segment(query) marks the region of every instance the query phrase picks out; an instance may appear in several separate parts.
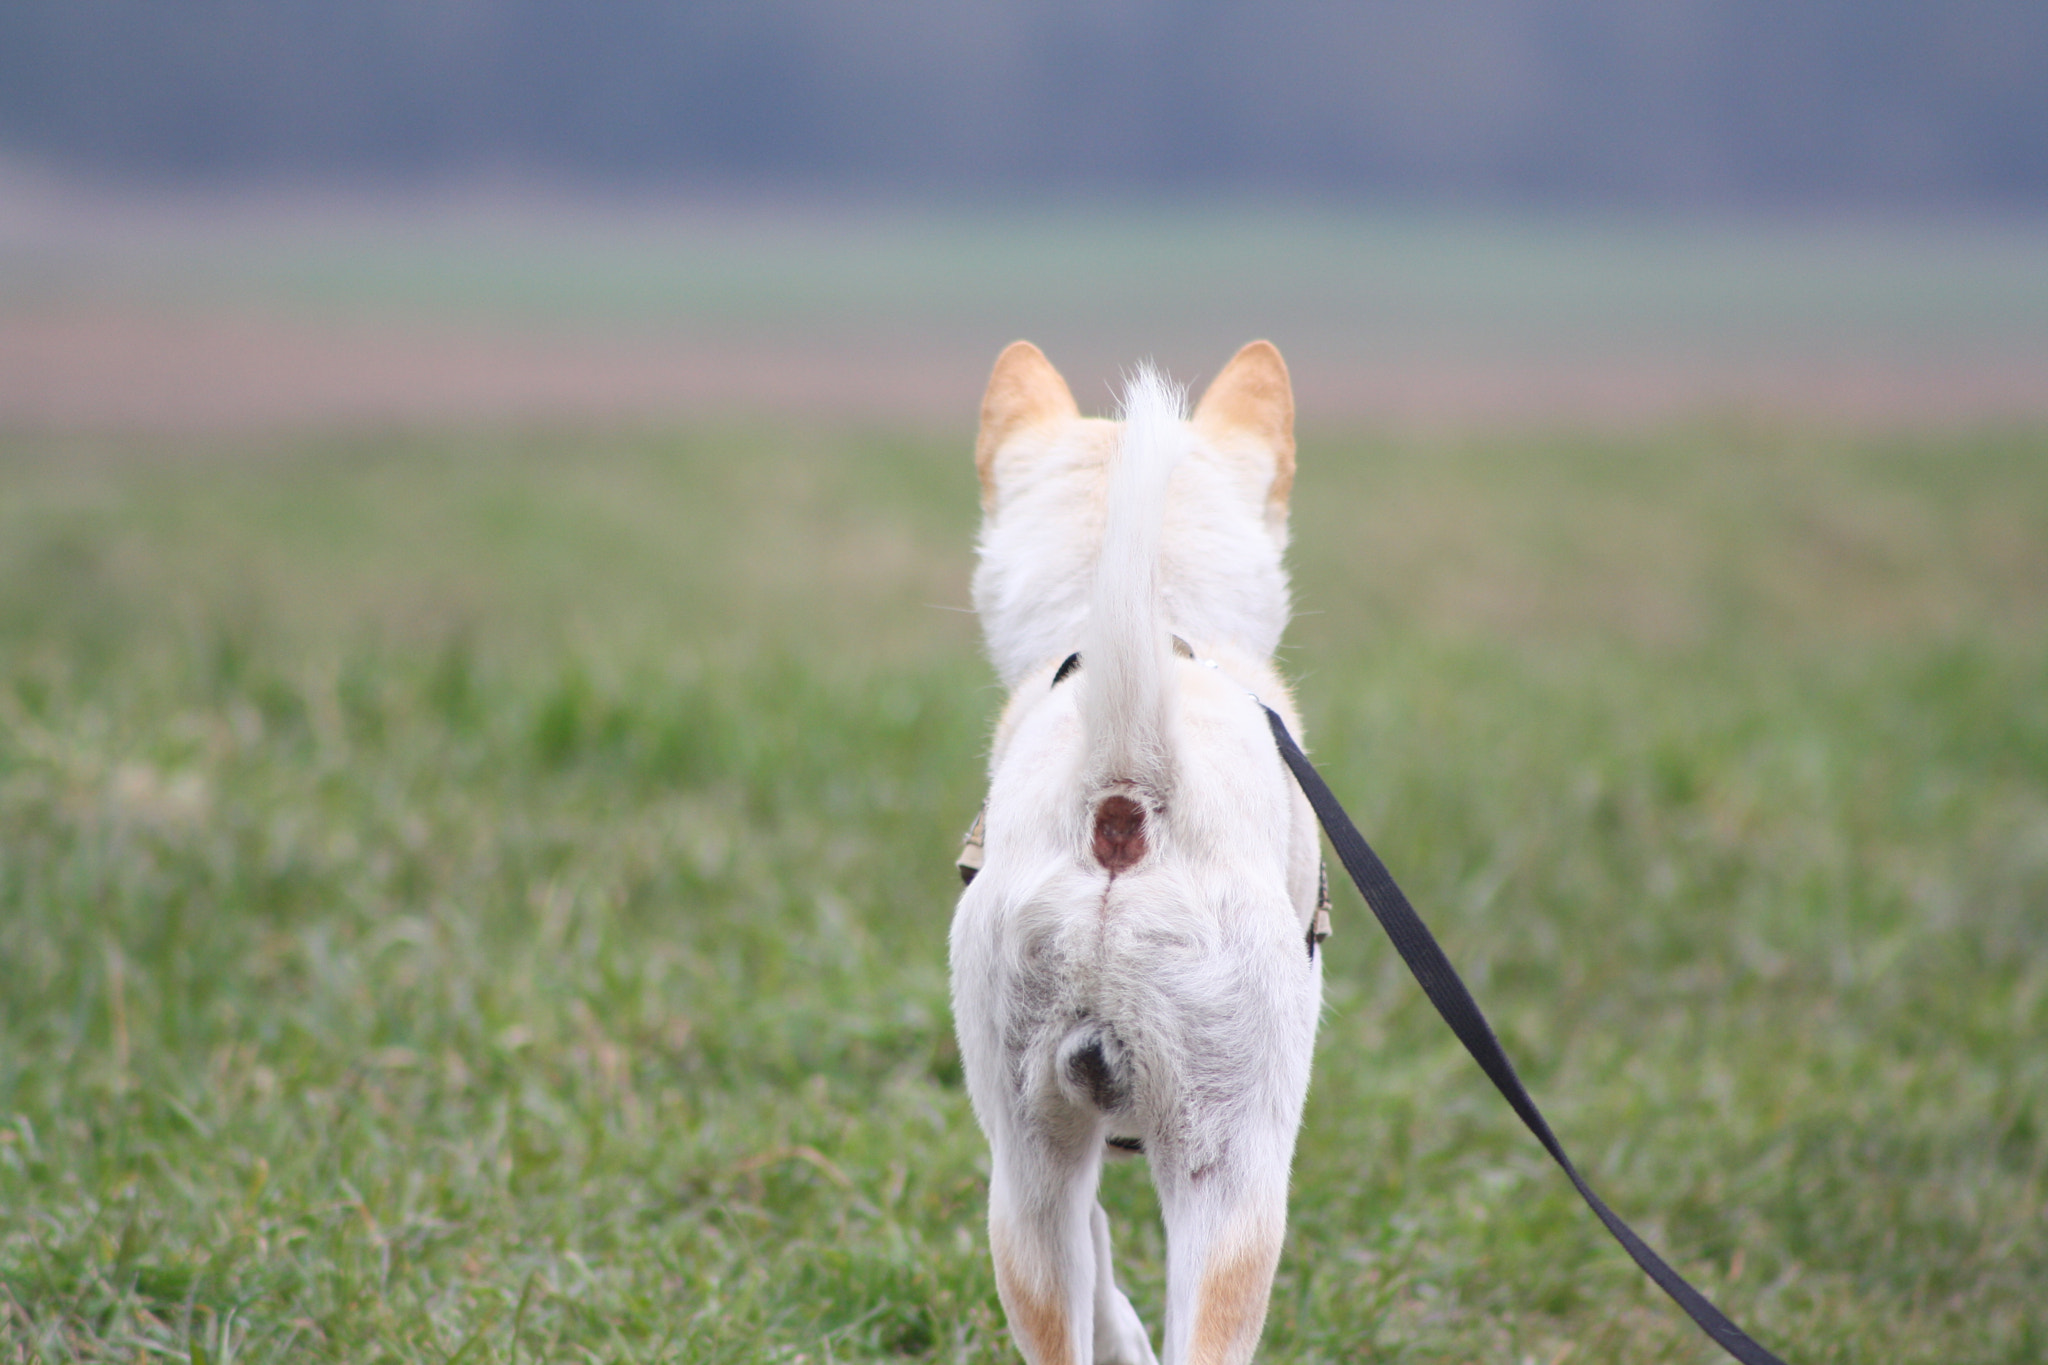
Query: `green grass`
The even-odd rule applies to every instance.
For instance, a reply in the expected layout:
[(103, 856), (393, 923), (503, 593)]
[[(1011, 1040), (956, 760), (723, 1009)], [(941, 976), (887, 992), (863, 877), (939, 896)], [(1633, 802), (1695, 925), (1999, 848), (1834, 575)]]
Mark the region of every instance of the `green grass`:
[[(964, 607), (975, 496), (966, 445), (826, 429), (303, 439), (206, 447), (15, 436), (0, 447), (0, 1360), (1005, 1360), (981, 1229), (985, 1166), (949, 1035), (943, 958), (957, 836), (976, 806), (993, 692)], [(2038, 1362), (2048, 1349), (2048, 437), (2025, 431), (1888, 441), (1698, 427), (1637, 439), (1315, 437), (1303, 443), (1291, 652), (1313, 752), (1462, 967), (1568, 1146), (1609, 1201), (1756, 1334), (1794, 1362)], [(1635, 1272), (1456, 1048), (1347, 892), (1329, 946), (1329, 1001), (1264, 1359), (1407, 1362), (1712, 1360), (1712, 1349)], [(1127, 1283), (1156, 1331), (1164, 1253), (1141, 1166), (1109, 1176)]]

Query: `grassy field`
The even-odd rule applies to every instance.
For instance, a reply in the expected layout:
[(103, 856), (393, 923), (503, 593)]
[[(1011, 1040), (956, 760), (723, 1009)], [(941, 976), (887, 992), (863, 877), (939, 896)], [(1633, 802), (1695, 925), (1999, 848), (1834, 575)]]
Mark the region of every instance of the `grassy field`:
[[(838, 428), (703, 426), (682, 431), (364, 436), (193, 445), (19, 436), (0, 441), (0, 1360), (789, 1361), (1009, 1359), (981, 1232), (986, 1163), (950, 1039), (943, 958), (957, 836), (977, 805), (993, 691), (964, 608), (975, 494), (966, 443)], [(1758, 1336), (1793, 1362), (2036, 1363), (2048, 1354), (2048, 435), (2014, 431), (1890, 440), (1700, 425), (1639, 437), (1399, 438), (1309, 432), (1303, 442), (1291, 651), (1312, 750), (1469, 978), (1567, 1145), (1609, 1201)], [(1634, 1271), (1450, 1039), (1346, 891), (1266, 1360), (1578, 1364), (1720, 1358)], [(1156, 1332), (1164, 1253), (1141, 1165), (1108, 1178), (1128, 1284)]]

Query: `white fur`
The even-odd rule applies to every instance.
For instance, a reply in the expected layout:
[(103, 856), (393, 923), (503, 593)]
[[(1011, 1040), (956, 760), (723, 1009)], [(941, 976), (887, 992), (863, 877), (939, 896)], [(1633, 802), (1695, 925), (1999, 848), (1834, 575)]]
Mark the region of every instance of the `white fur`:
[[(996, 463), (1001, 500), (982, 525), (973, 594), (991, 656), (1004, 685), (1015, 690), (1027, 672), (1080, 647), (1103, 529), (1108, 465), (1118, 439), (1119, 425), (1092, 418), (1027, 430), (1012, 441)], [(1275, 526), (1267, 514), (1266, 489), (1255, 468), (1186, 430), (1185, 460), (1177, 467), (1165, 510), (1158, 578), (1163, 610), (1186, 639), (1201, 638), (1265, 661), (1276, 651), (1289, 614), (1287, 584), (1281, 560), (1287, 542), (1284, 521)]]
[(1174, 658), (1157, 588), (1169, 482), (1187, 444), (1182, 393), (1148, 367), (1136, 374), (1126, 395), (1122, 438), (1109, 481), (1101, 547), (1096, 561), (1090, 611), (1080, 642), (1091, 680), (1076, 691), (1082, 708), (1091, 788), (1104, 789), (1124, 782), (1162, 790), (1170, 779), (1166, 741), (1171, 694), (1164, 684)]
[[(1255, 694), (1300, 728), (1270, 657), (1285, 624), (1284, 517), (1268, 504), (1272, 475), (1180, 419), (1180, 395), (1147, 370), (1130, 384), (1124, 425), (1074, 418), (1018, 432), (996, 456), (974, 587), (992, 658), (1013, 693), (998, 728), (991, 765), (983, 867), (959, 902), (951, 937), (954, 1009), (970, 1095), (992, 1150), (990, 1230), (1004, 1302), (1020, 1346), (1039, 1365), (1154, 1361), (1144, 1329), (1111, 1275), (1107, 1224), (1093, 1197), (1109, 1135), (1141, 1137), (1160, 1198), (1169, 1240), (1164, 1359), (1244, 1360), (1255, 1346), (1284, 1223), (1288, 1169), (1307, 1087), (1322, 967), (1305, 939), (1316, 905), (1318, 842), (1312, 814), (1281, 761)], [(1144, 809), (1145, 855), (1112, 876), (1091, 851), (1097, 805), (1109, 791), (1128, 794)], [(1077, 649), (1082, 664), (1055, 687), (1054, 668)], [(1173, 634), (1192, 645), (1195, 661), (1172, 653)]]

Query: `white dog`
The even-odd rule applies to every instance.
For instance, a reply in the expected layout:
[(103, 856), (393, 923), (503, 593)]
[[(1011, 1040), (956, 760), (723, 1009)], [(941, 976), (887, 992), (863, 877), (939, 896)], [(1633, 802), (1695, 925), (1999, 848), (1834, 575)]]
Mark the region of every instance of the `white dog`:
[(1291, 386), (1280, 353), (1266, 341), (1244, 347), (1184, 421), (1180, 393), (1147, 369), (1130, 383), (1122, 423), (1082, 418), (1066, 384), (1035, 346), (1018, 341), (999, 357), (984, 400), (976, 455), (985, 512), (974, 592), (992, 659), (1011, 695), (996, 732), (977, 872), (960, 900), (950, 939), (955, 1017), (970, 1095), (992, 1151), (989, 1234), (1001, 1298), (1016, 1342), (1035, 1365), (1155, 1361), (1144, 1327), (1112, 1277), (1107, 1222), (1095, 1196), (1104, 1155), (1141, 1147), (1151, 1164), (1169, 1239), (1163, 1355), (1168, 1363), (1246, 1361), (1256, 1348), (1283, 1239), (1290, 1162), (1308, 1083), (1321, 986), (1318, 834), (1311, 811), (1284, 765), (1256, 696), (1301, 730), (1271, 658), (1290, 612), (1282, 560), (1294, 463)]

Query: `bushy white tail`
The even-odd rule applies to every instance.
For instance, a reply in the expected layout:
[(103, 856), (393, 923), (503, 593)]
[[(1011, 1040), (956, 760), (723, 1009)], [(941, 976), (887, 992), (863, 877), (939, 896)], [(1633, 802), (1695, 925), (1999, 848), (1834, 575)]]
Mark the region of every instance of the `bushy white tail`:
[(1098, 787), (1124, 783), (1163, 793), (1171, 768), (1167, 742), (1171, 693), (1165, 682), (1172, 663), (1170, 636), (1159, 595), (1159, 567), (1169, 481), (1188, 439), (1183, 420), (1184, 392), (1147, 365), (1134, 374), (1125, 392), (1121, 443), (1110, 476), (1105, 525), (1083, 645), (1084, 698), (1082, 704), (1091, 782)]

